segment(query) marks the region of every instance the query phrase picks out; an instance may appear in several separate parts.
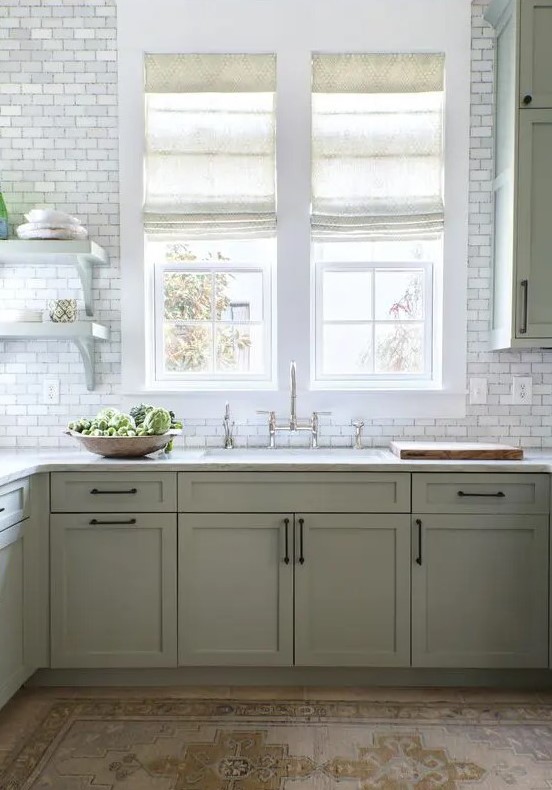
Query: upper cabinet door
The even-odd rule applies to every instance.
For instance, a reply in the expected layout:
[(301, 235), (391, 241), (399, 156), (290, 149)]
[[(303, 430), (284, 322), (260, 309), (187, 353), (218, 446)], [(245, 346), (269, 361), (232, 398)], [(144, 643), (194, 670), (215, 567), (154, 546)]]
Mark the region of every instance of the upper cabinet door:
[(547, 339), (552, 338), (552, 225), (551, 217), (552, 195), (552, 110), (536, 110), (520, 113), (518, 181), (518, 210), (516, 324), (516, 337), (523, 339)]
[(552, 0), (524, 0), (521, 4), (520, 76), (520, 106), (531, 108), (552, 108)]

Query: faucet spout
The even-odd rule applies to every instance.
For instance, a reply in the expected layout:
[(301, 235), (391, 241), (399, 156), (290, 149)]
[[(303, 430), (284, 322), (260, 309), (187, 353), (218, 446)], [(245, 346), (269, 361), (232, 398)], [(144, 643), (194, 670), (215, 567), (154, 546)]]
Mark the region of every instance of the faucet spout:
[(296, 387), (296, 362), (291, 360), (290, 369), (290, 430), (294, 432), (297, 428), (297, 423), (296, 402), (297, 398)]

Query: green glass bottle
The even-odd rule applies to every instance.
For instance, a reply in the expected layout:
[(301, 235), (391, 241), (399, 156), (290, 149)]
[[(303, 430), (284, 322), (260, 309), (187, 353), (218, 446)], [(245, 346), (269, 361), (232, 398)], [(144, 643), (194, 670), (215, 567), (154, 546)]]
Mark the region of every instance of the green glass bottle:
[(4, 199), (2, 194), (0, 190), (0, 240), (4, 240), (8, 238), (8, 214)]

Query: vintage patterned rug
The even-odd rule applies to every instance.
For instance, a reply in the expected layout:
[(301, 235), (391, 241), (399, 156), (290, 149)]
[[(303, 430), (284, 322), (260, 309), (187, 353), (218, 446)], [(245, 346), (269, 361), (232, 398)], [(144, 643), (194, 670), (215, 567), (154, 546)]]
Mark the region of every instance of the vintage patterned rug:
[(119, 699), (81, 699), (55, 700), (34, 729), (22, 737), (0, 770), (0, 790), (93, 790), (355, 790), (510, 790), (546, 790), (552, 787), (552, 706), (544, 704), (485, 704), (350, 702), (254, 702), (149, 698)]

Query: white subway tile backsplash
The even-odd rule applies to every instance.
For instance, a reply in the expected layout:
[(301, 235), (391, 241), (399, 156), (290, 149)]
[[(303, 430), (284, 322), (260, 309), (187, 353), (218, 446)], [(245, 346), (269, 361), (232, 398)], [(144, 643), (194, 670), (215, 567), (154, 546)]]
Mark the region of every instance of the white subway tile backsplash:
[[(14, 226), (22, 221), (23, 214), (36, 203), (50, 203), (79, 216), (89, 228), (92, 237), (109, 249), (113, 266), (95, 272), (93, 292), (96, 316), (111, 326), (111, 340), (96, 350), (98, 390), (90, 394), (85, 387), (79, 356), (69, 344), (29, 342), (0, 342), (0, 447), (65, 447), (69, 441), (61, 432), (69, 418), (95, 411), (102, 403), (118, 404), (120, 387), (120, 317), (119, 246), (116, 0), (5, 0), (0, 7), (0, 138), (1, 184)], [(486, 376), (489, 388), (488, 403), (483, 406), (468, 406), (465, 420), (402, 419), (374, 420), (363, 414), (365, 446), (385, 446), (392, 438), (505, 440), (533, 447), (552, 447), (552, 352), (490, 353), (487, 342), (491, 297), (491, 269), (492, 87), (493, 55), (491, 30), (481, 17), (488, 0), (475, 0), (472, 4), (472, 83), (468, 298), (468, 376)], [(71, 267), (4, 266), (0, 268), (1, 304), (45, 308), (48, 300), (61, 295), (75, 297), (83, 308), (79, 281)], [(199, 447), (220, 445), (222, 430), (221, 420), (187, 420), (180, 446)], [(265, 419), (254, 416), (236, 426), (236, 445), (263, 446), (268, 440)], [(321, 443), (337, 447), (351, 445), (353, 430), (350, 423), (332, 419), (321, 424)], [(510, 388), (512, 375), (533, 376), (533, 405), (511, 406)], [(60, 377), (61, 403), (53, 409), (42, 404), (42, 380), (45, 375)], [(305, 434), (293, 437), (278, 436), (279, 443), (306, 444)]]

